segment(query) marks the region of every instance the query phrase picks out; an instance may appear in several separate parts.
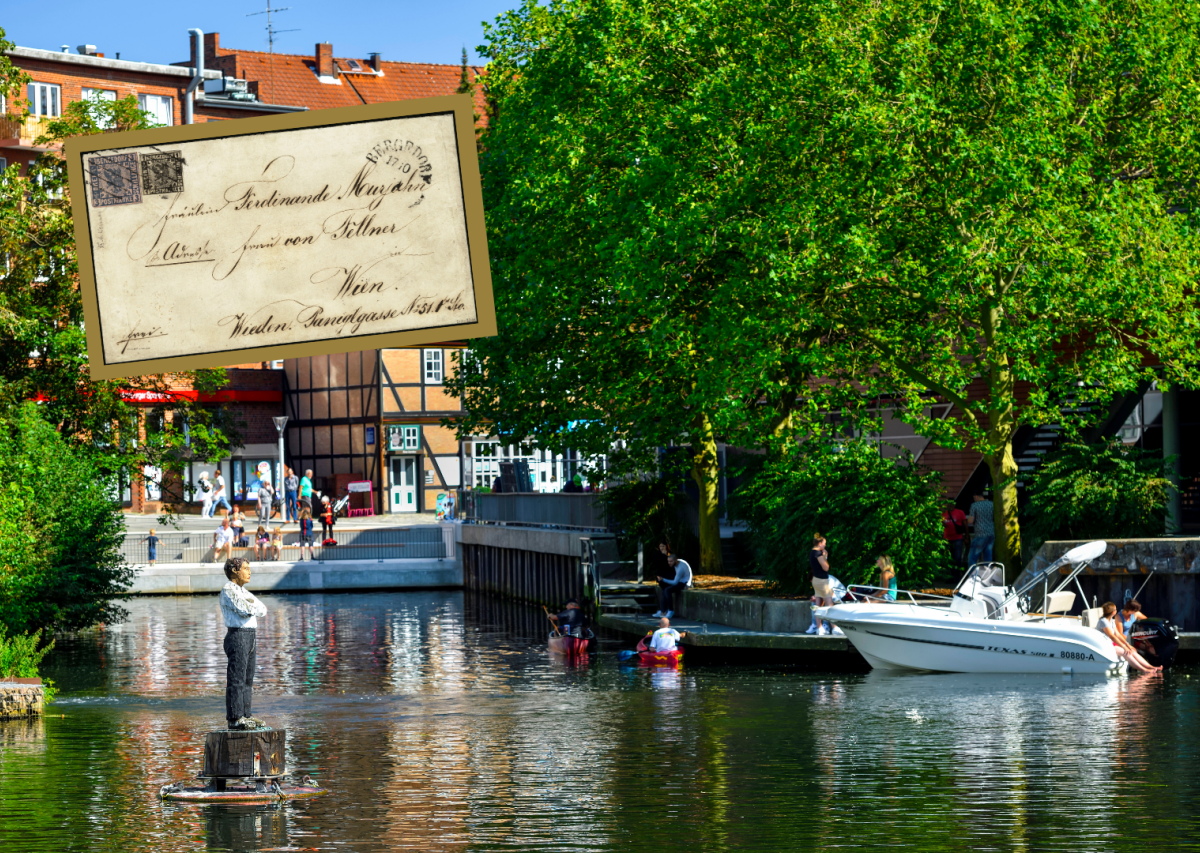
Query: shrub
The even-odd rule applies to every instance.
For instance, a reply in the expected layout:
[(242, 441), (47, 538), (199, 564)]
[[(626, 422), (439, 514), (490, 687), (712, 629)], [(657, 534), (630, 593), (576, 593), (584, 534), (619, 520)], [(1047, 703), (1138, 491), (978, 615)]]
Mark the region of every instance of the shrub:
[(642, 542), (644, 547), (653, 552), (659, 542), (668, 541), (675, 552), (694, 565), (698, 565), (699, 543), (688, 520), (688, 503), (686, 495), (680, 487), (678, 478), (664, 477), (626, 482), (599, 493), (598, 498), (604, 505), (609, 525), (622, 534), (624, 543)]
[[(42, 633), (40, 629), (30, 634), (19, 634), (8, 638), (5, 627), (0, 623), (0, 681), (15, 678), (39, 678), (39, 666), (43, 658), (54, 646), (53, 640), (39, 650)], [(53, 681), (43, 678), (43, 701), (51, 701), (56, 693)]]
[(1048, 456), (1031, 479), (1026, 496), (1026, 554), (1033, 555), (1046, 540), (1059, 539), (1137, 538), (1160, 536), (1165, 532), (1168, 500), (1173, 486), (1165, 475), (1168, 462), (1156, 453), (1149, 454), (1115, 440), (1108, 443), (1091, 445), (1080, 443), (1067, 444)]
[(948, 578), (953, 573), (942, 536), (941, 514), (944, 502), (939, 489), (939, 475), (917, 469), (908, 451), (899, 459), (884, 459), (874, 442), (852, 441), (836, 445), (814, 439), (765, 464), (755, 477), (736, 494), (735, 513), (749, 523), (758, 568), (786, 591), (800, 593), (811, 591), (809, 556), (814, 532), (820, 531), (827, 536), (831, 569), (844, 583), (872, 583), (877, 573), (873, 562), (879, 554), (889, 554), (896, 563), (900, 587), (919, 587)]
[(120, 621), (126, 613), (118, 604), (132, 582), (133, 570), (119, 553), (124, 526), (115, 500), (116, 483), (85, 450), (70, 446), (53, 426), (43, 421), (35, 404), (24, 404), (10, 417), (0, 421), (0, 623), (12, 632), (81, 629), (100, 622)]

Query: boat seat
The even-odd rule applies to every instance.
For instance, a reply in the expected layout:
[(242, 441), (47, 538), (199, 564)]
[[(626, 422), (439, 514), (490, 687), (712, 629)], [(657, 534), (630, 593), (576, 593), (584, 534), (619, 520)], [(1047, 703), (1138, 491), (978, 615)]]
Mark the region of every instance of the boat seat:
[(1081, 615), (1081, 624), (1085, 627), (1097, 627), (1099, 620), (1103, 614), (1103, 608), (1091, 608), (1089, 609), (1084, 609)]
[(1067, 591), (1061, 591), (1050, 594), (1048, 598), (1047, 605), (1044, 609), (1047, 615), (1057, 613), (1066, 613), (1070, 611), (1074, 604), (1076, 596), (1075, 592)]

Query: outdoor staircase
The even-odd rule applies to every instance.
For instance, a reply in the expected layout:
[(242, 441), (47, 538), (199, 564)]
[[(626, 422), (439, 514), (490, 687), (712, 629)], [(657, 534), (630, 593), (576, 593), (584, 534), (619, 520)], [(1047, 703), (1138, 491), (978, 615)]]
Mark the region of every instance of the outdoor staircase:
[(653, 583), (619, 582), (601, 583), (600, 590), (600, 609), (602, 614), (647, 614), (655, 612), (658, 608), (657, 597), (657, 585)]

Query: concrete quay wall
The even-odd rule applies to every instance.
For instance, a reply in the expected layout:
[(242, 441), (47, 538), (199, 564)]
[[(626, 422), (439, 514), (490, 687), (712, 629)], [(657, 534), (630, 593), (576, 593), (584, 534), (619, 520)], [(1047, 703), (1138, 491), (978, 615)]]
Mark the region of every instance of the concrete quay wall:
[[(461, 588), (463, 584), (461, 563), (456, 559), (397, 559), (360, 561), (342, 560), (336, 561), (252, 562), (251, 589), (256, 592), (287, 592), (340, 591), (370, 589), (402, 589)], [(145, 595), (181, 595), (219, 592), (226, 581), (222, 565), (195, 563), (148, 566), (141, 566), (130, 592)]]
[(735, 595), (693, 589), (689, 589), (680, 594), (678, 614), (692, 620), (717, 623), (750, 631), (769, 633), (804, 633), (812, 623), (811, 605), (809, 601)]

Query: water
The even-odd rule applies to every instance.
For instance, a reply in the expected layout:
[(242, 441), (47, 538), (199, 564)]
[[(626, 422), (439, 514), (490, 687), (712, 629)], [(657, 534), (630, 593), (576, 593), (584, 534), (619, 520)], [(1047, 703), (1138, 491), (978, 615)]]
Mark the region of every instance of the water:
[(129, 623), (60, 642), (49, 673), (64, 690), (61, 698), (39, 722), (0, 722), (0, 850), (13, 851), (337, 850), (342, 851), (660, 851), (895, 849), (942, 851), (1176, 851), (1200, 849), (1199, 670), (1180, 668), (1163, 678), (1000, 677), (810, 673), (784, 667), (686, 665), (682, 671), (648, 671), (616, 663), (617, 642), (607, 643), (589, 666), (570, 667), (546, 655), (540, 612), (477, 602), (458, 593), (263, 596), (272, 614), (260, 630), (255, 712), (289, 731), (289, 770), (311, 774), (332, 792), (324, 798), (270, 806), (218, 807), (161, 803), (159, 786), (191, 777), (200, 767), (204, 732), (222, 725), (225, 660), (219, 645), (224, 631), (212, 597), (136, 599)]

